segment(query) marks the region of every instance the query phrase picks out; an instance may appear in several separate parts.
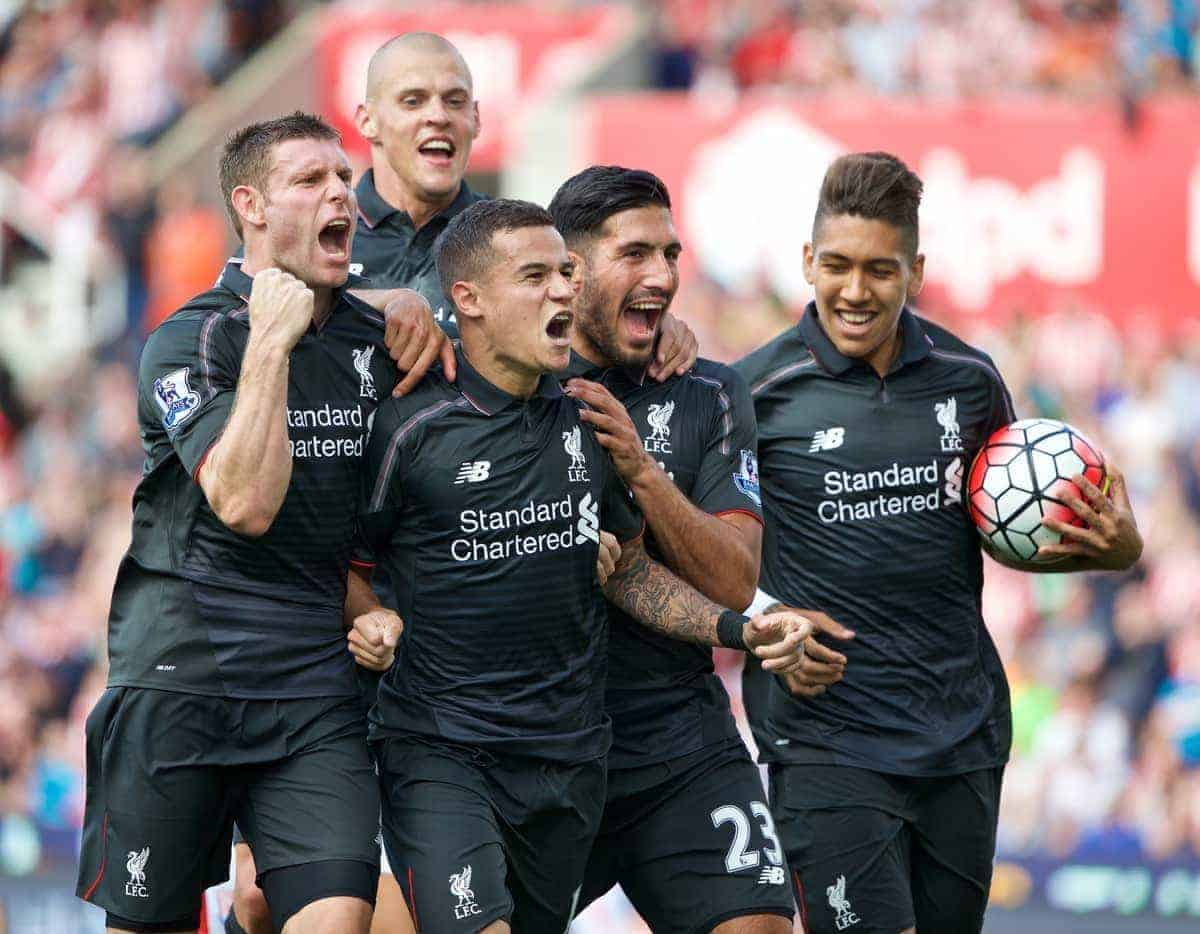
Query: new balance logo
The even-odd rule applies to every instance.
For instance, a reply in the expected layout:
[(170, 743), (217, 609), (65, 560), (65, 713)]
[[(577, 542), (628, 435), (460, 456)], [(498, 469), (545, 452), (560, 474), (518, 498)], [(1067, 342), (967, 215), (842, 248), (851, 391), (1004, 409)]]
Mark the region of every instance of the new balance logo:
[(845, 427), (838, 426), (815, 432), (809, 450), (809, 454), (824, 450), (826, 451), (838, 448), (843, 445), (845, 434)]
[(770, 866), (762, 870), (758, 880), (758, 884), (763, 885), (784, 885), (786, 882), (786, 873), (784, 867), (780, 866)]
[(462, 463), (454, 481), (455, 485), (480, 482), (489, 478), (491, 463), (485, 459), (480, 461), (467, 461)]

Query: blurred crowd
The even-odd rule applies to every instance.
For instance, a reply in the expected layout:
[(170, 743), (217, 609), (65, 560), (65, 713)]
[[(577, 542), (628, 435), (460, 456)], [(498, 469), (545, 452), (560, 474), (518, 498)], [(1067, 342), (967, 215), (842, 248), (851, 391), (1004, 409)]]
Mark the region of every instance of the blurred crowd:
[(960, 98), (983, 92), (1010, 93), (1042, 89), (1077, 96), (1119, 95), (1131, 101), (1151, 90), (1171, 90), (1195, 81), (1200, 23), (1195, 0), (831, 0), (659, 0), (656, 18), (656, 81), (663, 88), (690, 88), (707, 95), (726, 89), (781, 89), (804, 92), (915, 94), (937, 99)]

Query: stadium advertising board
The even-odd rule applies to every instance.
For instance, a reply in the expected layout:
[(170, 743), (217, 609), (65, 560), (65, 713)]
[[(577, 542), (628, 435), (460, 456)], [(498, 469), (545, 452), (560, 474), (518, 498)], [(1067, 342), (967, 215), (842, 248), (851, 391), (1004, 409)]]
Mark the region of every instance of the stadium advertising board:
[(1046, 910), (1059, 917), (1141, 919), (1139, 930), (1150, 930), (1154, 924), (1186, 923), (1194, 929), (1200, 916), (1200, 867), (1193, 862), (1139, 863), (1062, 861), (1046, 859), (997, 860), (990, 899), (989, 919), (997, 921), (1011, 914), (1016, 918)]
[(927, 254), (927, 299), (978, 316), (1005, 313), (1017, 307), (1036, 313), (1059, 309), (1075, 298), (1131, 326), (1153, 315), (1170, 330), (1200, 319), (1200, 101), (1182, 99), (1148, 102), (1131, 124), (1114, 105), (1037, 98), (991, 99), (966, 103), (867, 99), (751, 97), (723, 105), (701, 97), (664, 95), (605, 97), (591, 101), (581, 128), (587, 161), (646, 167), (661, 175), (671, 188), (688, 247), (684, 259), (735, 292), (765, 283), (792, 304), (809, 299), (800, 260), (825, 166), (841, 152), (887, 148), (907, 160), (927, 185), (921, 215), (923, 251)]
[(468, 5), (432, 4), (405, 10), (362, 10), (343, 4), (330, 7), (321, 26), (315, 58), (315, 92), (320, 110), (342, 133), (348, 150), (365, 158), (367, 150), (353, 123), (354, 110), (363, 97), (368, 60), (373, 52), (391, 37), (407, 31), (428, 31), (442, 34), (457, 46), (471, 66), (481, 113), (481, 134), (472, 150), (471, 171), (495, 171), (501, 167), (509, 138), (519, 128), (522, 111), (581, 77), (632, 29), (632, 15), (626, 7), (600, 4), (579, 9), (549, 10), (541, 6), (535, 11), (520, 5)]

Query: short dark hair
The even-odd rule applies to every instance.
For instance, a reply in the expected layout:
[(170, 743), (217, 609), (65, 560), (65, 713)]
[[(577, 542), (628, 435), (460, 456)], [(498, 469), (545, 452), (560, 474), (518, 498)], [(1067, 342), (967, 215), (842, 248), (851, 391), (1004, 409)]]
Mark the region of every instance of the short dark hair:
[(627, 210), (655, 205), (670, 209), (671, 203), (667, 186), (656, 175), (647, 171), (609, 165), (590, 167), (570, 178), (560, 186), (549, 206), (549, 211), (565, 241), (573, 246), (586, 237), (597, 234), (609, 217)]
[(816, 242), (820, 225), (825, 218), (840, 215), (851, 215), (868, 219), (882, 220), (900, 229), (904, 235), (905, 245), (911, 258), (917, 254), (919, 232), (918, 213), (923, 187), (921, 180), (900, 159), (889, 153), (877, 151), (840, 156), (829, 166), (822, 183), (813, 225), (812, 238)]
[(219, 168), (220, 184), (227, 212), (239, 239), (243, 236), (241, 220), (233, 206), (232, 193), (237, 186), (248, 185), (263, 191), (272, 166), (272, 151), (279, 143), (294, 139), (312, 139), (341, 141), (340, 133), (319, 117), (299, 110), (289, 115), (252, 124), (234, 132), (227, 140), (223, 150)]
[(554, 225), (553, 218), (544, 208), (531, 202), (511, 199), (491, 199), (478, 201), (451, 219), (434, 244), (435, 263), (443, 293), (450, 298), (452, 286), (458, 281), (469, 281), (478, 277), (493, 258), (492, 239), (497, 232)]

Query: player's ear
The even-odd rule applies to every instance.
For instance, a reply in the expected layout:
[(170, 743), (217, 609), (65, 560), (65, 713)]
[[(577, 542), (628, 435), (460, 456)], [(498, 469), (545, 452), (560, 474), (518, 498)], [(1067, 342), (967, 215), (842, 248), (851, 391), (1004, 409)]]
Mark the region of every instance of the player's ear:
[(376, 142), (379, 136), (375, 119), (366, 103), (359, 103), (356, 108), (354, 118), (355, 125), (361, 135), (369, 142)]
[(805, 242), (803, 249), (803, 272), (806, 282), (811, 285), (814, 284), (814, 270), (815, 254), (813, 244), (809, 242)]
[(918, 253), (913, 260), (911, 266), (911, 274), (907, 290), (907, 295), (910, 300), (919, 294), (923, 286), (925, 258), (924, 254)]
[(230, 195), (232, 206), (242, 221), (243, 226), (260, 227), (265, 224), (265, 197), (255, 188), (248, 185), (241, 185), (234, 188)]
[(481, 121), (478, 101), (473, 101), (472, 104), (474, 119), (474, 128), (472, 134), (472, 140), (477, 139), (481, 130)]
[(472, 283), (465, 281), (458, 281), (451, 286), (450, 297), (456, 307), (458, 315), (469, 318), (478, 319), (482, 318), (482, 310), (480, 306), (478, 291)]
[(568, 250), (568, 256), (572, 266), (571, 284), (577, 296), (582, 289), (585, 273), (585, 263), (582, 255), (572, 250)]

